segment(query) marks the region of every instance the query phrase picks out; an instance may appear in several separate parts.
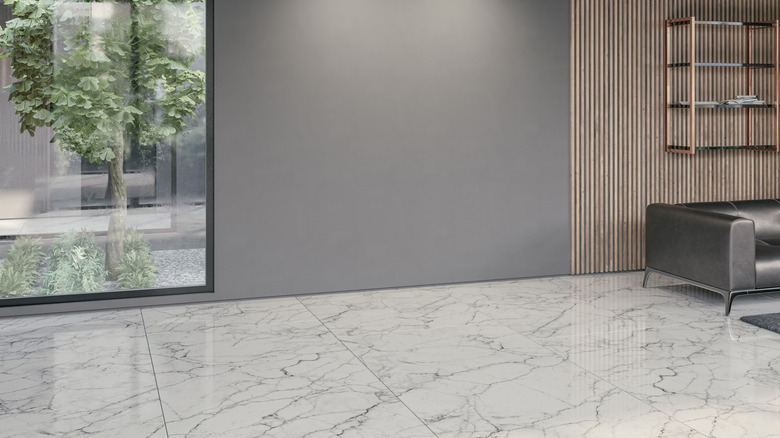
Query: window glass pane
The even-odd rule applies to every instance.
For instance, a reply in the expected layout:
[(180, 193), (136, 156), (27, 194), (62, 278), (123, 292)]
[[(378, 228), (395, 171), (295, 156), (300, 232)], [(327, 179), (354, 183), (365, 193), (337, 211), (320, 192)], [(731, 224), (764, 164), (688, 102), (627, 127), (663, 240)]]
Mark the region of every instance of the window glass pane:
[(145, 0), (83, 2), (68, 0), (41, 1), (6, 0), (0, 4), (0, 48), (4, 54), (0, 61), (0, 176), (0, 306), (21, 298), (72, 295), (103, 292), (132, 296), (128, 291), (140, 291), (143, 295), (202, 290), (207, 284), (207, 179), (206, 30), (206, 4), (202, 2)]

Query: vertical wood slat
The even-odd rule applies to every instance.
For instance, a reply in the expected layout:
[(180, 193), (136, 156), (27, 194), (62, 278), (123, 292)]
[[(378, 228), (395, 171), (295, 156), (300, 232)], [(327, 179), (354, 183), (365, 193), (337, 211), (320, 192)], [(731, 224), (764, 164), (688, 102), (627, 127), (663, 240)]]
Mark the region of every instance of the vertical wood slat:
[[(752, 28), (748, 25), (745, 30), (747, 34), (745, 41), (746, 41), (746, 61), (749, 65), (753, 63), (753, 59), (752, 54), (753, 50), (752, 41)], [(751, 109), (747, 107), (745, 116), (746, 144), (749, 145), (753, 144), (752, 136), (751, 113)], [(752, 78), (753, 74), (749, 68), (745, 69), (746, 83), (748, 93), (746, 94), (753, 95), (754, 93), (753, 82)]]
[(691, 65), (688, 69), (689, 73), (689, 101), (690, 105), (689, 116), (689, 127), (690, 125), (689, 138), (690, 154), (694, 154), (697, 143), (696, 128), (696, 109), (695, 105), (696, 99), (696, 73), (697, 69), (695, 66), (697, 61), (696, 52), (696, 22), (695, 18), (690, 18), (689, 31), (689, 41), (688, 58)]
[[(572, 0), (571, 126), (572, 240), (571, 270), (574, 274), (644, 269), (644, 209), (649, 203), (663, 202), (667, 203), (744, 199), (780, 198), (780, 153), (734, 150), (720, 151), (699, 151), (694, 155), (668, 153), (664, 151), (666, 114), (666, 81), (675, 79), (665, 77), (665, 19), (693, 16), (698, 20), (767, 21), (780, 19), (780, 6), (776, 0), (747, 0), (726, 5), (720, 0), (670, 0), (666, 2), (639, 0)], [(715, 139), (743, 141), (749, 135), (758, 143), (780, 145), (780, 112), (780, 107), (770, 114), (751, 110), (750, 122), (734, 125), (736, 115), (732, 113), (697, 113), (699, 129), (683, 133), (700, 144)], [(735, 35), (742, 30), (710, 31), (707, 26), (697, 30), (695, 50), (704, 63), (719, 55), (717, 45), (708, 46), (708, 38), (728, 46), (732, 58), (746, 55), (746, 45), (735, 43)], [(745, 76), (736, 72), (729, 77), (704, 69), (697, 79), (699, 88), (687, 90), (705, 100), (715, 100), (710, 94), (702, 94), (709, 87), (735, 91), (744, 88)], [(751, 86), (759, 97), (780, 104), (780, 68), (757, 73)], [(756, 45), (780, 42), (780, 27), (776, 27), (766, 39), (756, 39)], [(738, 127), (733, 134), (725, 129), (726, 125)], [(673, 50), (672, 54), (678, 58), (687, 54)], [(754, 62), (770, 62), (756, 57)]]
[(776, 151), (780, 151), (780, 20), (775, 20), (773, 28), (775, 48), (774, 65), (774, 73), (775, 97), (774, 95), (775, 113), (774, 142)]

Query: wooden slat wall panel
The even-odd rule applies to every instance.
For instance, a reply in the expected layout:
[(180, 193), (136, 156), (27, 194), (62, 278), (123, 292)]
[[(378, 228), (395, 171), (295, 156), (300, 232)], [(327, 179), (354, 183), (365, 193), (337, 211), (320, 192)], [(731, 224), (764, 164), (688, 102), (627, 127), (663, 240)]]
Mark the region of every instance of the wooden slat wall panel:
[[(664, 19), (694, 16), (699, 20), (762, 21), (780, 19), (780, 6), (776, 0), (741, 0), (736, 2), (717, 0), (572, 0), (571, 108), (572, 114), (571, 172), (572, 190), (572, 274), (644, 269), (644, 209), (650, 202), (670, 203), (746, 199), (780, 198), (780, 153), (749, 151), (697, 151), (694, 156), (664, 152)], [(720, 113), (714, 117), (705, 117), (698, 131), (699, 143), (717, 138), (737, 145), (747, 134), (746, 125), (726, 130), (736, 114)], [(701, 49), (697, 53), (701, 60), (719, 58), (718, 43), (739, 54), (746, 50), (733, 35), (738, 29), (723, 31), (699, 27), (697, 31)], [(710, 87), (722, 87), (742, 95), (742, 79), (712, 71), (699, 71), (701, 100), (719, 100), (726, 97), (709, 94)], [(764, 116), (753, 109), (754, 138), (771, 138)], [(775, 94), (761, 93), (772, 76), (768, 72), (766, 78), (756, 77), (756, 91), (765, 100), (775, 100)], [(707, 37), (714, 38), (713, 48), (704, 50)], [(767, 40), (759, 37), (757, 44), (766, 44)]]

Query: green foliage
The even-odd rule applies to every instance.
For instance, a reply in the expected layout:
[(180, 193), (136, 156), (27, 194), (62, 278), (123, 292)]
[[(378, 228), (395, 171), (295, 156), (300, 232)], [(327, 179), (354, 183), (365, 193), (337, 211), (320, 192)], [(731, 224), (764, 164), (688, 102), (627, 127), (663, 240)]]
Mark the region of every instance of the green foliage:
[(42, 276), (41, 289), (44, 294), (61, 294), (85, 292), (93, 292), (101, 290), (107, 274), (103, 267), (105, 260), (105, 253), (96, 243), (92, 233), (83, 230), (79, 232), (70, 231), (57, 237), (52, 244), (48, 261), (50, 270)]
[(193, 64), (205, 51), (204, 41), (203, 4), (198, 2), (157, 0), (128, 0), (117, 2), (82, 2), (70, 0), (3, 0), (17, 18), (8, 21), (5, 29), (0, 29), (0, 47), (7, 47), (0, 57), (11, 57), (13, 74), (17, 81), (8, 86), (9, 98), (20, 117), (20, 129), (34, 135), (37, 126), (51, 126), (61, 147), (96, 162), (112, 160), (115, 156), (110, 144), (118, 144), (117, 136), (151, 147), (184, 130), (186, 121), (205, 100), (205, 73), (191, 68)]
[(157, 277), (157, 272), (151, 252), (149, 243), (144, 239), (142, 234), (134, 230), (130, 229), (125, 233), (124, 248), (124, 254), (121, 262), (118, 268), (119, 273), (117, 287), (121, 289), (142, 289), (154, 287)]
[(9, 250), (5, 258), (0, 265), (0, 297), (20, 297), (33, 295), (34, 291), (33, 286), (37, 279), (40, 266), (45, 256), (42, 250), (40, 239), (35, 239), (28, 237), (23, 237), (16, 240), (14, 244)]
[(11, 57), (14, 74), (18, 81), (5, 88), (10, 92), (9, 101), (15, 104), (17, 113), (20, 117), (20, 132), (27, 131), (34, 135), (36, 127), (43, 126), (48, 122), (49, 98), (51, 91), (51, 76), (53, 71), (51, 46), (52, 48), (53, 28), (49, 11), (52, 2), (45, 0), (4, 0), (5, 5), (11, 8), (18, 18), (7, 21), (5, 29), (0, 30), (0, 47), (5, 47), (0, 57)]

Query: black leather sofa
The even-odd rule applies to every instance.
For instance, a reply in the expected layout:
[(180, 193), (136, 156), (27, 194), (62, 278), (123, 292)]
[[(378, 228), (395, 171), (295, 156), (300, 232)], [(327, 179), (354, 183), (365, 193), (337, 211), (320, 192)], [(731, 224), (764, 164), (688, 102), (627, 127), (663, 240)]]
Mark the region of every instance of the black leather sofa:
[(647, 286), (648, 276), (653, 272), (669, 276), (721, 294), (725, 297), (725, 315), (729, 314), (733, 299), (742, 294), (780, 290), (780, 200), (760, 200), (679, 204), (650, 204), (646, 210), (646, 268), (643, 285)]

